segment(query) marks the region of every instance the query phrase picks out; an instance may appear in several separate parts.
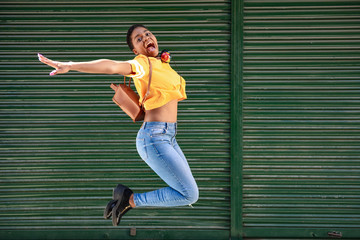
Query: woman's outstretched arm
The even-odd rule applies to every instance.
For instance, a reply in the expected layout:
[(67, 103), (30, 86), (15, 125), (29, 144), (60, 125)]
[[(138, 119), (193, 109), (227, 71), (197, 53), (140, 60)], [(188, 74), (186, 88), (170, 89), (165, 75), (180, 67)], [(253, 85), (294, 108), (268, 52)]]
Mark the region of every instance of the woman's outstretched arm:
[(108, 74), (112, 74), (129, 75), (132, 71), (130, 63), (126, 62), (116, 61), (106, 59), (102, 59), (86, 62), (60, 62), (51, 60), (45, 57), (41, 54), (38, 54), (39, 60), (44, 63), (56, 69), (50, 73), (51, 77), (53, 75), (66, 73), (72, 70), (88, 73)]

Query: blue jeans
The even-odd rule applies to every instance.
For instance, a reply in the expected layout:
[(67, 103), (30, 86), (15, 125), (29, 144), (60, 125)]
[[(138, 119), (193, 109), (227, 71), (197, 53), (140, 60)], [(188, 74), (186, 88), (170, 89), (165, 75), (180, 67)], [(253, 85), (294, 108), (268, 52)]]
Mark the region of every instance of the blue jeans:
[(161, 179), (167, 183), (168, 187), (162, 188), (154, 191), (143, 193), (134, 193), (134, 202), (136, 207), (149, 206), (168, 207), (175, 206), (188, 205), (194, 203), (198, 200), (199, 193), (198, 188), (187, 161), (175, 138), (177, 127), (177, 123), (155, 122), (144, 122), (138, 133), (136, 140), (137, 151), (141, 157), (155, 172)]

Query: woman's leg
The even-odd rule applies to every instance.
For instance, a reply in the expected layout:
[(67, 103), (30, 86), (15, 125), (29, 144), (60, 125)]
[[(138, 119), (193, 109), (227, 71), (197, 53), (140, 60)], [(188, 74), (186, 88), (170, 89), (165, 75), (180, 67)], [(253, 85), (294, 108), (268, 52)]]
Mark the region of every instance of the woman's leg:
[(165, 207), (172, 206), (178, 206), (191, 204), (197, 201), (199, 193), (197, 185), (193, 177), (189, 166), (181, 150), (177, 144), (175, 138), (175, 125), (163, 123), (147, 123), (144, 129), (140, 129), (137, 139), (137, 148), (140, 155), (143, 159), (169, 186), (150, 192), (138, 194), (134, 194), (134, 202), (137, 207), (144, 206), (161, 206)]

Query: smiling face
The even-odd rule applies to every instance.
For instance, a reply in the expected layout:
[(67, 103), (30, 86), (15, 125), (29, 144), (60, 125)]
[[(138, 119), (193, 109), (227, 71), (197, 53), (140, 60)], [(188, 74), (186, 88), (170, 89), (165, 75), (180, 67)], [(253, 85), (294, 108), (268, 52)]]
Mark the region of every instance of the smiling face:
[(149, 57), (154, 57), (158, 56), (159, 51), (158, 49), (158, 45), (156, 37), (147, 29), (142, 27), (139, 27), (135, 28), (131, 35), (131, 39), (133, 46), (133, 51), (136, 55), (141, 54), (142, 54)]

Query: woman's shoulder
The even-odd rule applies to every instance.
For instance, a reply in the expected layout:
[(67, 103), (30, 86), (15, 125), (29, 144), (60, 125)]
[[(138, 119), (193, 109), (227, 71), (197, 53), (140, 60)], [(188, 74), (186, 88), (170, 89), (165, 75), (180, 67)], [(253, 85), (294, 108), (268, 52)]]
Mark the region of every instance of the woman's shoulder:
[(135, 56), (134, 60), (144, 59), (148, 59), (147, 58), (146, 56), (142, 54), (139, 54)]
[(149, 59), (152, 63), (155, 62), (161, 62), (160, 59), (153, 57), (148, 57), (142, 54), (137, 55), (134, 59), (135, 60), (145, 61), (148, 62)]
[(128, 62), (136, 67), (140, 67), (141, 66), (145, 68), (147, 68), (149, 64), (146, 56), (142, 55), (138, 54), (140, 55), (138, 55), (134, 58), (131, 60), (126, 61)]
[(152, 62), (150, 63), (154, 63), (158, 60), (156, 58), (150, 57), (145, 56), (145, 55), (140, 54), (136, 56), (133, 60), (134, 60), (138, 62), (142, 65), (144, 66), (148, 66), (149, 64), (149, 60)]

